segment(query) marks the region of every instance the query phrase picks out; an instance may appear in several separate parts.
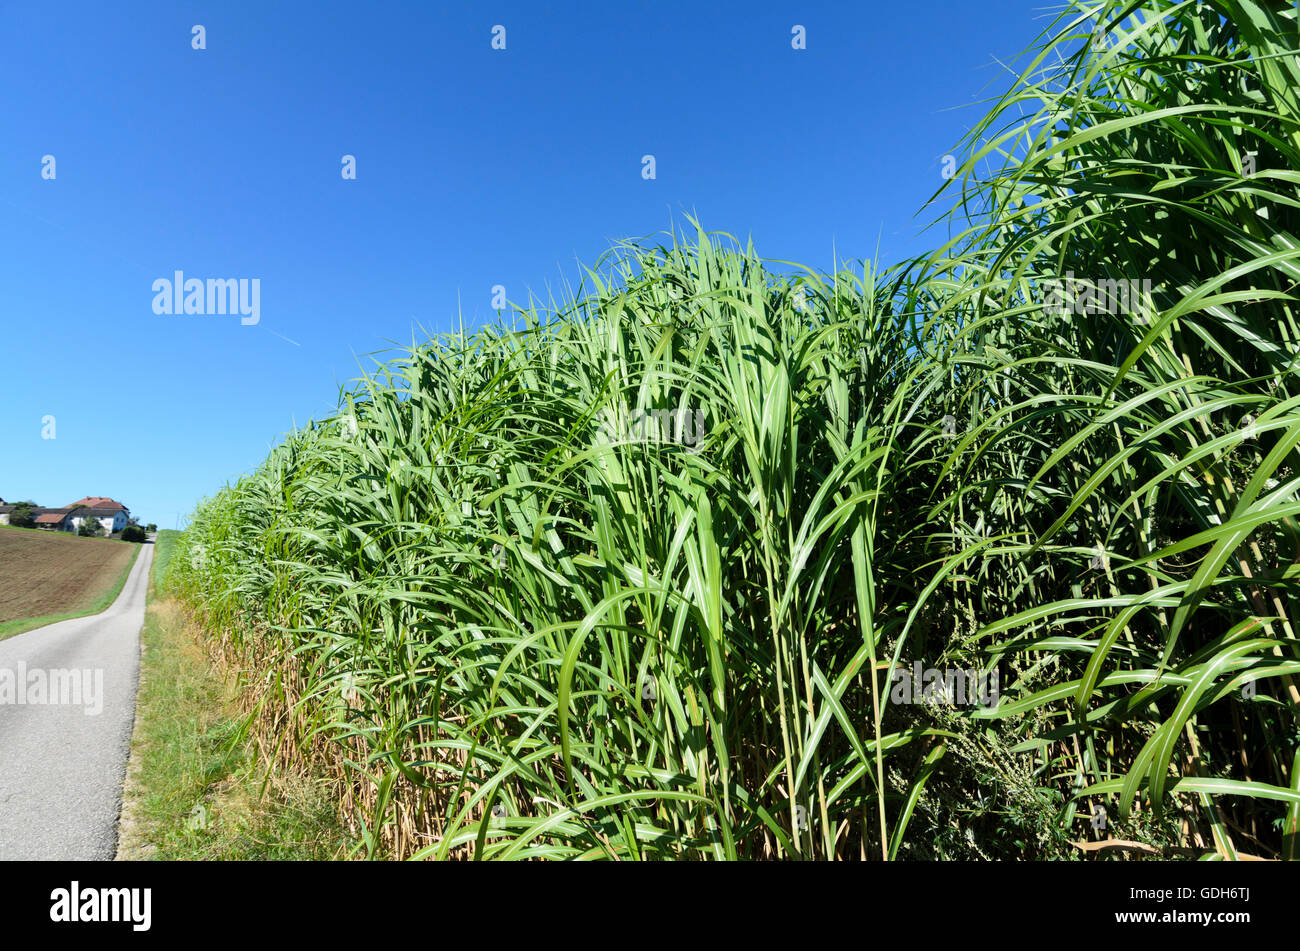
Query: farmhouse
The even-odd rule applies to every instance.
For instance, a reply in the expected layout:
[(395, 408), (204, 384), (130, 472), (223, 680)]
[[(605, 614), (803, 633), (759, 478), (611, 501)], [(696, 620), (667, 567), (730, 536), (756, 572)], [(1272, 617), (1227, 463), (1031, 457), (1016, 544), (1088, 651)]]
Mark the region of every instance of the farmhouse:
[[(35, 525), (39, 529), (77, 534), (86, 520), (93, 517), (97, 519), (100, 525), (99, 534), (106, 536), (120, 532), (130, 523), (129, 508), (109, 497), (86, 497), (63, 508), (50, 508), (34, 506), (29, 510)], [(13, 504), (6, 504), (0, 498), (0, 525), (9, 525), (11, 514), (17, 506)]]
[(107, 535), (119, 532), (128, 525), (129, 511), (124, 505), (106, 497), (86, 497), (66, 507), (69, 519), (73, 526), (72, 531), (79, 532), (83, 522), (89, 518), (94, 517), (100, 522), (101, 534)]

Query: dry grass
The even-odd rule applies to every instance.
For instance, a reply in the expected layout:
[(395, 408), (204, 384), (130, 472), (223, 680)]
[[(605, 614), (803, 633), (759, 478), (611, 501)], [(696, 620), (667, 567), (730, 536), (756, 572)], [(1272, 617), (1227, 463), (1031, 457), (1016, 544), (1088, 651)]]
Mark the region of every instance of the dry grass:
[(335, 798), (327, 792), (329, 785), (298, 765), (282, 769), (247, 732), (245, 697), (179, 600), (165, 598), (151, 602), (145, 627), (140, 699), (119, 829), (118, 860), (290, 860), (344, 858), (348, 841), (338, 824)]

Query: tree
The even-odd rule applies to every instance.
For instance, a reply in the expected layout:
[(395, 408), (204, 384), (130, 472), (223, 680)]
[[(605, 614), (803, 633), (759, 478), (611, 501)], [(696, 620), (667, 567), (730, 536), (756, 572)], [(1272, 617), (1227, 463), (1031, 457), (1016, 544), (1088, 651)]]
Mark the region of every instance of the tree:
[(147, 523), (145, 530), (148, 533), (157, 533), (157, 527), (156, 523)]
[(134, 524), (125, 527), (121, 533), (121, 540), (127, 542), (144, 542), (147, 536), (145, 530)]
[(35, 517), (33, 513), (36, 504), (30, 500), (16, 503), (10, 514), (9, 524), (14, 527), (31, 528), (35, 527)]
[(101, 524), (97, 518), (93, 516), (87, 516), (81, 523), (78, 534), (84, 537), (98, 535), (101, 533)]

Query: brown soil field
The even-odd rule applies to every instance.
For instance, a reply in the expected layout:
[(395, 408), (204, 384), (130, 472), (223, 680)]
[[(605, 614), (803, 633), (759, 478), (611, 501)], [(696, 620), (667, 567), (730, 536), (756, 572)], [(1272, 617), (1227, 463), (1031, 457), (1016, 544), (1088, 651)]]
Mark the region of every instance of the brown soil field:
[(101, 538), (82, 538), (69, 535), (0, 526), (0, 625), (14, 620), (89, 611), (115, 587), (139, 546)]

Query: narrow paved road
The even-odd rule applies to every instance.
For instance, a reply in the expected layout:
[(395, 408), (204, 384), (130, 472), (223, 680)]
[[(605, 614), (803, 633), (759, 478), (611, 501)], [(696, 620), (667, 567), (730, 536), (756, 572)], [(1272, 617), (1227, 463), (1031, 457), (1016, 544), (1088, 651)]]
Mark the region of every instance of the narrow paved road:
[(154, 547), (145, 543), (118, 598), (109, 609), (98, 615), (55, 623), (0, 642), (0, 859), (112, 860), (115, 853), (120, 802), (135, 708), (140, 653), (139, 636), (144, 619), (147, 584)]

